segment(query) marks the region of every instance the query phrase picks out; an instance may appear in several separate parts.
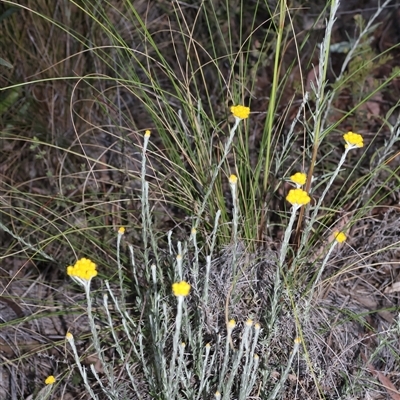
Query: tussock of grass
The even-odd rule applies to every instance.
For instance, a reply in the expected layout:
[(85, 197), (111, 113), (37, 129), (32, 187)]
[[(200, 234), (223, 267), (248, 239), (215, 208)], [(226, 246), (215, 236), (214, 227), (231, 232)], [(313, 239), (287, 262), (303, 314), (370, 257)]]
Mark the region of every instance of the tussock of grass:
[[(345, 7), (334, 0), (307, 8), (307, 4), (264, 1), (155, 2), (69, 1), (60, 3), (43, 0), (17, 4), (9, 0), (0, 2), (2, 38), (0, 101), (1, 145), (0, 173), (1, 319), (2, 383), (14, 377), (13, 385), (0, 384), (0, 397), (90, 397), (102, 399), (219, 399), (275, 398), (348, 399), (391, 395), (383, 374), (397, 387), (398, 354), (397, 235), (398, 150), (399, 128), (395, 87), (400, 72), (396, 63), (398, 41), (391, 39), (389, 2), (354, 16), (350, 27)], [(66, 278), (65, 267), (85, 256), (97, 263), (99, 274), (86, 286), (78, 286)], [(309, 176), (303, 188), (312, 200), (298, 210), (286, 200), (294, 184), (288, 178), (297, 171)], [(350, 150), (344, 158), (343, 134), (349, 130), (363, 135), (364, 147)], [(184, 280), (191, 284), (190, 295), (181, 300), (172, 295), (171, 284)], [(236, 123), (229, 106), (240, 104), (251, 107), (250, 117)], [(348, 239), (341, 244), (334, 241), (336, 232), (344, 232)], [(44, 382), (47, 376), (55, 375), (56, 382), (45, 387)], [(64, 337), (70, 331), (75, 341)], [(229, 179), (235, 173), (238, 183)]]

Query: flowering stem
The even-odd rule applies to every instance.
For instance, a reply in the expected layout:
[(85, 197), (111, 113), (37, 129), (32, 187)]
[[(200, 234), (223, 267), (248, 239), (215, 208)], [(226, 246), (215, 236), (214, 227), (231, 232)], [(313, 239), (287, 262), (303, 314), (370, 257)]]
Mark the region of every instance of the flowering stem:
[(233, 233), (232, 231), (233, 245), (234, 247), (232, 257), (232, 274), (235, 280), (237, 263), (236, 260), (237, 256), (238, 242), (238, 223), (239, 211), (237, 193), (237, 178), (234, 174), (229, 179), (231, 191), (233, 207), (232, 211), (233, 217)]
[(284, 385), (291, 368), (294, 358), (296, 355), (298, 351), (301, 341), (299, 338), (296, 338), (294, 342), (294, 347), (289, 360), (286, 367), (285, 371), (283, 372), (279, 383), (275, 385), (275, 388), (272, 394), (272, 395), (268, 398), (272, 400), (276, 398), (279, 393), (282, 389)]
[(198, 393), (196, 400), (200, 400), (204, 388), (207, 381), (206, 379), (207, 379), (206, 373), (208, 369), (209, 365), (208, 360), (209, 362), (209, 358), (211, 347), (211, 346), (208, 342), (205, 347), (205, 353), (204, 360), (202, 365), (202, 369), (199, 386)]
[(287, 227), (285, 231), (284, 238), (281, 248), (280, 255), (279, 263), (279, 267), (282, 268), (287, 252), (290, 238), (292, 231), (292, 227), (293, 227), (296, 216), (297, 211), (300, 207), (298, 205), (294, 204), (292, 207), (290, 219)]
[(233, 258), (234, 256), (233, 265), (233, 275), (235, 274), (236, 264), (236, 259), (235, 261), (236, 255), (237, 246), (238, 218), (239, 213), (237, 197), (237, 191), (236, 193), (237, 186), (236, 182), (234, 183), (230, 183), (232, 197), (233, 207), (232, 214), (233, 212), (233, 239), (234, 249)]
[(234, 349), (232, 341), (232, 337), (231, 337), (233, 329), (234, 329), (236, 324), (234, 320), (233, 319), (228, 322), (227, 327), (227, 332), (225, 348), (224, 361), (222, 367), (220, 376), (219, 387), (222, 389), (224, 378), (225, 380), (228, 365), (229, 357), (229, 350), (230, 346)]
[(121, 239), (123, 234), (122, 233), (118, 233), (117, 240), (117, 263), (118, 271), (119, 281), (121, 292), (121, 303), (124, 308), (126, 303), (125, 298), (124, 279), (122, 267), (120, 257), (120, 251)]
[(323, 201), (334, 180), (335, 180), (344, 162), (348, 152), (351, 148), (347, 147), (344, 151), (336, 169), (332, 175), (321, 196), (319, 199), (317, 204), (306, 227), (302, 236), (301, 243), (298, 253), (299, 254), (305, 245), (308, 240), (309, 234), (318, 212)]
[(87, 312), (90, 328), (92, 335), (93, 339), (93, 343), (98, 356), (101, 361), (103, 365), (102, 365), (107, 376), (110, 376), (108, 370), (106, 361), (104, 359), (103, 354), (101, 350), (100, 342), (97, 331), (94, 318), (92, 311), (92, 304), (90, 292), (90, 280), (84, 286), (87, 303)]
[(334, 240), (329, 249), (328, 252), (324, 258), (318, 272), (318, 274), (313, 283), (308, 298), (308, 302), (306, 306), (305, 315), (307, 317), (309, 313), (311, 304), (311, 299), (312, 299), (315, 288), (324, 270), (328, 260), (329, 259), (332, 252), (338, 242)]
[(346, 148), (340, 160), (336, 169), (332, 175), (322, 194), (312, 215), (311, 221), (315, 217), (324, 199), (333, 182), (336, 178), (341, 168), (350, 149), (351, 148)]
[[(223, 400), (228, 400), (233, 397), (230, 396), (233, 384), (235, 380), (240, 380), (236, 376), (243, 359), (243, 354), (245, 350), (248, 350), (249, 346), (249, 335), (251, 331), (252, 324), (246, 323), (244, 329), (239, 348), (235, 353), (235, 357), (229, 372), (229, 377), (224, 386)], [(224, 373), (222, 376), (227, 377)], [(245, 369), (246, 365), (243, 366)]]
[(290, 219), (284, 235), (284, 239), (281, 247), (278, 268), (275, 275), (274, 288), (274, 292), (271, 307), (271, 316), (269, 319), (269, 331), (271, 332), (274, 326), (277, 313), (278, 304), (278, 300), (280, 296), (280, 292), (281, 282), (280, 276), (283, 270), (283, 267), (287, 252), (289, 244), (289, 242), (297, 211), (301, 206), (294, 204), (292, 206)]
[(177, 302), (178, 300), (177, 308), (176, 325), (175, 329), (175, 333), (173, 343), (173, 355), (171, 360), (170, 369), (170, 379), (174, 379), (173, 373), (174, 373), (175, 368), (175, 364), (179, 342), (180, 332), (182, 320), (182, 311), (184, 299), (184, 296), (177, 296)]
[(87, 373), (85, 368), (81, 363), (81, 361), (77, 352), (76, 346), (74, 341), (74, 337), (69, 333), (67, 333), (67, 339), (71, 346), (76, 364), (79, 370), (81, 376), (83, 380), (85, 386), (92, 399), (97, 400), (98, 398), (94, 393), (90, 384), (87, 377)]
[[(333, 29), (333, 25), (336, 19), (336, 15), (339, 5), (339, 0), (331, 0), (330, 15), (326, 25), (324, 40), (321, 42), (319, 61), (319, 69), (317, 73), (318, 78), (316, 83), (317, 87), (315, 91), (317, 103), (316, 103), (314, 121), (314, 128), (312, 133), (313, 141), (312, 153), (310, 165), (307, 176), (305, 191), (309, 193), (311, 186), (314, 168), (321, 139), (322, 117), (322, 112), (324, 104), (326, 100), (325, 87), (326, 89), (326, 76), (329, 63), (331, 34)], [(300, 212), (296, 230), (295, 241), (298, 244), (300, 240), (301, 229), (303, 222), (304, 210), (303, 208)]]
[(238, 224), (238, 218), (237, 195), (236, 189), (237, 187), (237, 178), (234, 174), (229, 179), (231, 190), (233, 206), (233, 211), (232, 209), (233, 217), (233, 240), (232, 265), (232, 272), (233, 280), (230, 288), (226, 297), (225, 308), (225, 312), (226, 322), (227, 326), (229, 322), (229, 305), (231, 294), (235, 287), (237, 279), (236, 273), (237, 263), (237, 256), (238, 242), (237, 238)]
[(208, 199), (211, 194), (214, 184), (218, 176), (220, 169), (226, 158), (229, 153), (233, 140), (236, 130), (241, 120), (240, 118), (235, 117), (235, 122), (233, 126), (230, 131), (230, 134), (224, 149), (224, 153), (219, 163), (215, 169), (210, 183), (207, 191), (204, 196), (202, 204), (198, 213), (198, 215), (194, 225), (195, 230), (197, 228), (200, 220), (200, 218), (204, 211), (205, 210)]
[(150, 224), (148, 213), (148, 184), (146, 181), (146, 153), (149, 141), (150, 135), (147, 130), (144, 136), (144, 140), (142, 152), (141, 179), (141, 192), (142, 224), (143, 222), (142, 234), (144, 251), (144, 255), (145, 263), (148, 264), (149, 262), (148, 236), (148, 228)]

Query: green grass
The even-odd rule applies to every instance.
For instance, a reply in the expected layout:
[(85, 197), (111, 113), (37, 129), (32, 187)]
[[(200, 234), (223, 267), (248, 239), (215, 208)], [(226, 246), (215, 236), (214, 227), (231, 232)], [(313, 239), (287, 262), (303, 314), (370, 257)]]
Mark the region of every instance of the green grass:
[[(0, 217), (3, 272), (1, 297), (14, 301), (26, 312), (25, 323), (32, 323), (29, 334), (10, 316), (1, 324), (4, 330), (17, 325), (21, 336), (9, 361), (1, 363), (2, 373), (13, 373), (19, 364), (19, 399), (32, 394), (41, 399), (62, 393), (97, 398), (212, 399), (219, 398), (346, 399), (371, 396), (374, 391), (388, 393), (363, 365), (392, 373), (398, 369), (396, 334), (398, 330), (395, 295), (382, 293), (394, 280), (394, 273), (378, 265), (392, 262), (400, 239), (396, 232), (396, 194), (399, 188), (397, 159), (399, 134), (396, 101), (388, 101), (398, 79), (397, 44), (380, 50), (373, 42), (383, 14), (380, 8), (368, 21), (357, 15), (343, 38), (336, 28), (344, 17), (334, 0), (309, 10), (306, 4), (293, 6), (281, 1), (207, 1), (190, 3), (158, 1), (66, 1), (60, 4), (42, 0), (19, 5), (11, 1), (0, 2), (1, 46), (6, 50), (1, 57), (0, 114), (2, 147)], [(99, 274), (84, 291), (65, 276), (66, 266), (85, 256), (97, 263)], [(285, 199), (293, 185), (288, 178), (299, 170), (307, 174), (306, 190), (312, 202), (296, 211)], [(350, 150), (345, 159), (343, 134), (350, 130), (364, 135), (364, 148)], [(36, 368), (21, 353), (23, 340), (39, 338), (43, 345), (34, 353)], [(249, 105), (252, 114), (235, 129), (230, 105)], [(183, 279), (191, 284), (191, 294), (181, 302), (172, 295), (171, 285)], [(56, 336), (41, 324), (56, 316), (62, 320)], [(344, 231), (349, 239), (342, 245), (334, 241), (334, 231)], [(48, 374), (58, 378), (53, 386), (42, 384)], [(44, 287), (48, 291), (27, 297), (25, 293)], [(62, 339), (68, 330), (74, 334), (75, 343)], [(230, 174), (238, 175), (237, 186), (229, 183)], [(144, 145), (144, 131), (151, 130), (149, 142)], [(127, 231), (123, 237), (115, 232), (123, 225)], [(35, 297), (45, 296), (44, 303), (36, 304)], [(374, 337), (373, 345), (359, 337)], [(312, 20), (312, 27), (305, 27), (305, 17)], [(237, 321), (232, 331), (230, 319)]]

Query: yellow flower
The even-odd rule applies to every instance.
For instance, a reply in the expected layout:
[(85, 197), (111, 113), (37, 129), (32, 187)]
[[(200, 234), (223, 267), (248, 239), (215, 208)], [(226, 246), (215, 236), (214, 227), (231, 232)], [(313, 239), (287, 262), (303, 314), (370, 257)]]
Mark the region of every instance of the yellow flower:
[(68, 332), (66, 334), (66, 339), (68, 340), (72, 340), (73, 338), (73, 337), (72, 333)]
[(89, 259), (85, 258), (81, 258), (76, 262), (74, 266), (68, 266), (67, 269), (67, 273), (69, 276), (79, 278), (84, 280), (89, 281), (94, 277), (97, 275), (96, 264)]
[(191, 288), (190, 284), (185, 281), (183, 281), (179, 282), (173, 283), (172, 288), (174, 295), (178, 297), (179, 296), (187, 296), (189, 293)]
[(233, 330), (236, 325), (236, 321), (233, 319), (232, 319), (228, 322), (228, 326), (227, 326), (229, 330)]
[(250, 112), (250, 108), (245, 106), (239, 105), (235, 105), (237, 106), (231, 106), (230, 110), (235, 117), (241, 119), (247, 119), (249, 116)]
[(118, 231), (119, 234), (122, 235), (125, 233), (125, 228), (124, 227), (120, 227)]
[(55, 377), (52, 375), (51, 375), (47, 377), (45, 381), (45, 384), (48, 385), (54, 384), (56, 381)]
[(301, 338), (300, 337), (296, 337), (294, 341), (295, 344), (300, 344), (301, 342)]
[(346, 235), (342, 232), (335, 232), (334, 235), (335, 239), (338, 243), (342, 243), (347, 239)]
[(290, 203), (295, 206), (300, 206), (305, 205), (309, 203), (311, 199), (307, 193), (307, 192), (301, 189), (297, 188), (298, 189), (291, 189), (288, 194), (286, 198), (286, 200)]
[(150, 130), (146, 130), (145, 133), (145, 137), (150, 137), (151, 133), (151, 131)]
[(359, 148), (363, 147), (363, 137), (359, 134), (358, 134), (350, 131), (343, 135), (343, 137), (346, 142), (346, 146), (345, 144), (346, 149), (348, 148), (352, 149), (353, 148)]
[(305, 184), (307, 179), (307, 178), (306, 174), (299, 172), (296, 173), (290, 177), (290, 180), (296, 184), (297, 186), (301, 186)]
[(236, 175), (232, 174), (231, 174), (229, 178), (229, 183), (233, 185), (235, 185), (236, 184), (238, 179)]

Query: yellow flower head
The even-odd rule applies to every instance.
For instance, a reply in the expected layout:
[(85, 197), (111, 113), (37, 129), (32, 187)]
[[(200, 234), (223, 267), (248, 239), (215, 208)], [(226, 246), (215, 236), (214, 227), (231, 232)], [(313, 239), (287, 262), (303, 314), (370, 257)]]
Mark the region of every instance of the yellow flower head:
[(232, 174), (231, 174), (229, 178), (229, 183), (233, 185), (236, 184), (238, 179), (236, 175)]
[(146, 130), (145, 133), (145, 137), (150, 137), (151, 133), (151, 131), (150, 130)]
[(288, 194), (286, 198), (286, 200), (290, 203), (295, 206), (300, 206), (305, 205), (309, 203), (311, 199), (307, 193), (307, 192), (301, 189), (297, 188), (298, 189), (291, 189)]
[(342, 243), (347, 239), (346, 235), (342, 232), (335, 232), (334, 235), (335, 239), (338, 243)]
[(72, 333), (68, 332), (66, 334), (66, 339), (69, 340), (73, 340), (73, 336)]
[(306, 174), (299, 172), (296, 173), (290, 177), (290, 180), (295, 183), (298, 187), (303, 186), (306, 182), (307, 178)]
[(229, 321), (227, 326), (229, 330), (233, 330), (234, 329), (236, 325), (236, 321), (233, 319), (229, 320)]
[(190, 284), (185, 281), (183, 281), (179, 282), (173, 283), (172, 288), (174, 295), (178, 297), (178, 296), (182, 296), (184, 297), (188, 295), (190, 291), (191, 287)]
[(124, 227), (120, 227), (118, 231), (119, 234), (122, 235), (125, 233), (125, 228)]
[(239, 105), (235, 105), (237, 106), (231, 106), (230, 110), (234, 116), (235, 117), (241, 119), (247, 119), (249, 116), (250, 112), (250, 108), (245, 106)]
[(350, 131), (343, 135), (343, 137), (346, 142), (346, 146), (345, 144), (346, 149), (348, 148), (352, 149), (353, 148), (359, 148), (363, 147), (363, 137), (359, 134), (358, 134)]
[(67, 269), (67, 273), (69, 276), (78, 278), (82, 279), (86, 281), (90, 281), (91, 279), (97, 275), (96, 264), (89, 259), (85, 258), (81, 258), (76, 262), (74, 266), (68, 266)]
[(51, 375), (47, 377), (45, 381), (45, 384), (48, 385), (54, 384), (56, 381), (55, 377), (52, 375)]

